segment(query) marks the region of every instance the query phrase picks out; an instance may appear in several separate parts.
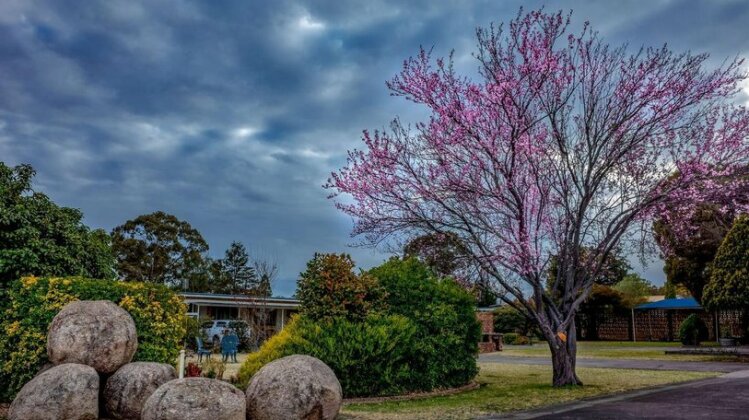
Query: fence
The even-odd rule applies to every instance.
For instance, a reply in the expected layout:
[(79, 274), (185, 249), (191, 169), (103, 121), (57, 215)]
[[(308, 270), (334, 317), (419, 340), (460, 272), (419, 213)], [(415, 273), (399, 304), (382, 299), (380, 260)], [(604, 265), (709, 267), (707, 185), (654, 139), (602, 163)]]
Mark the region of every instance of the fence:
[(577, 317), (579, 339), (588, 340), (637, 341), (678, 341), (678, 329), (685, 318), (694, 313), (698, 315), (707, 325), (709, 335), (708, 340), (716, 340), (721, 333), (715, 329), (717, 325), (729, 328), (731, 336), (741, 336), (746, 329), (743, 326), (741, 311), (729, 311), (709, 312), (702, 310), (676, 310), (648, 309), (648, 310), (634, 310), (634, 335), (633, 331), (633, 316), (632, 312), (612, 311), (601, 311), (594, 314), (586, 313), (580, 313)]

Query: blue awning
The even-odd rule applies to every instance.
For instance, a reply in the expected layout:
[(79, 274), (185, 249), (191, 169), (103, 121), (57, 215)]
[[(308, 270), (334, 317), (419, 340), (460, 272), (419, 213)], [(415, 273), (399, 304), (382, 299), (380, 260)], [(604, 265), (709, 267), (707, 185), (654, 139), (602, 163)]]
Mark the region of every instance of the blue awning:
[(639, 310), (656, 309), (666, 310), (671, 309), (679, 309), (698, 310), (703, 309), (694, 298), (690, 297), (688, 298), (678, 298), (666, 299), (659, 301), (646, 303), (639, 305), (635, 308)]

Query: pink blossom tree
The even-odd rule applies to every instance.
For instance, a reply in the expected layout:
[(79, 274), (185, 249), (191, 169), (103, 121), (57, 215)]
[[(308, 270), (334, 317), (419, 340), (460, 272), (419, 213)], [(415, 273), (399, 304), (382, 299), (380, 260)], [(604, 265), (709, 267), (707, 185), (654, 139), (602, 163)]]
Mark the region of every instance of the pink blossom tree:
[[(575, 371), (576, 349), (575, 316), (611, 252), (620, 247), (635, 246), (651, 231), (651, 221), (665, 206), (677, 207), (696, 199), (727, 202), (744, 182), (749, 158), (749, 113), (729, 101), (744, 78), (740, 60), (728, 61), (716, 69), (705, 70), (707, 55), (677, 54), (664, 47), (630, 51), (626, 46), (610, 47), (586, 23), (578, 33), (570, 33), (570, 14), (522, 11), (509, 25), (477, 29), (479, 81), (457, 75), (450, 60), (433, 60), (426, 50), (405, 61), (402, 71), (387, 84), (393, 94), (430, 108), (430, 119), (411, 128), (395, 121), (390, 132), (363, 133), (364, 150), (350, 151), (348, 165), (331, 176), (326, 187), (332, 189), (338, 208), (356, 219), (355, 232), (374, 245), (389, 238), (432, 233), (455, 233), (469, 249), (471, 262), (490, 278), (502, 299), (537, 323), (551, 350), (554, 386), (582, 384)], [(549, 261), (557, 259), (552, 284), (547, 286)]]

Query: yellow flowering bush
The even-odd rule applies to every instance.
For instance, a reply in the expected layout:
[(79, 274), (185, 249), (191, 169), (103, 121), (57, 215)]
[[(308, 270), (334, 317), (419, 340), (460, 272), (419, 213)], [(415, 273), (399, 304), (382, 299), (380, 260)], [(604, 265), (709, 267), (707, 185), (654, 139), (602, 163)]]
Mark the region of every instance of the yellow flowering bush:
[(0, 385), (0, 401), (10, 401), (22, 386), (32, 378), (44, 364), (48, 363), (46, 347), (46, 337), (48, 326), (54, 317), (67, 303), (77, 300), (108, 300), (117, 304), (130, 313), (136, 323), (139, 345), (134, 360), (174, 363), (179, 351), (187, 323), (186, 307), (181, 297), (168, 288), (159, 285), (78, 278), (48, 278), (26, 277), (11, 284), (8, 290), (0, 291)]

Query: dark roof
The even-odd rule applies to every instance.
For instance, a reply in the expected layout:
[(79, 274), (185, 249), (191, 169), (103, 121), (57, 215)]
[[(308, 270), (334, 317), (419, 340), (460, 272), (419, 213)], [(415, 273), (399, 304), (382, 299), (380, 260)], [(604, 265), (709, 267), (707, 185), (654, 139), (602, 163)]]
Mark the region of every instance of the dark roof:
[(660, 300), (662, 301), (651, 302), (639, 305), (634, 309), (645, 309), (643, 310), (652, 309), (683, 309), (698, 310), (702, 308), (694, 298), (691, 297), (687, 298), (675, 298)]
[(214, 299), (237, 300), (254, 300), (277, 301), (293, 303), (299, 303), (298, 299), (291, 297), (257, 297), (249, 295), (237, 294), (219, 294), (215, 293), (193, 292), (181, 292), (180, 295), (186, 298), (199, 298)]

